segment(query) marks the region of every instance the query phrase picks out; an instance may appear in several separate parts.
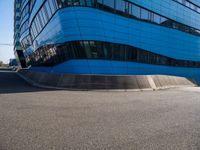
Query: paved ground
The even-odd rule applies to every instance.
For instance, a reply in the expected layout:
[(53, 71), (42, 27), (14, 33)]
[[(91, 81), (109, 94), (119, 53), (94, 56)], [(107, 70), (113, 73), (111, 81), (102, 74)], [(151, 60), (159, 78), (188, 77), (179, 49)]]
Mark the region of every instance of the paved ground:
[(3, 71), (0, 71), (0, 150), (66, 150), (73, 149), (77, 150), (82, 149), (111, 149), (115, 150), (119, 149), (144, 150), (200, 150), (200, 88), (183, 88), (152, 92), (86, 92), (58, 91), (50, 91), (33, 87), (29, 85), (19, 78), (15, 73)]

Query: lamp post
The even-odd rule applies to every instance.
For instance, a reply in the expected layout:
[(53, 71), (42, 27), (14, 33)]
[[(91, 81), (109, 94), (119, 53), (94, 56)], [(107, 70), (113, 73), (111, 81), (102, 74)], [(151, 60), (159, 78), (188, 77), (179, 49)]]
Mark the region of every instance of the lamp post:
[(15, 46), (13, 44), (1, 43), (0, 42), (0, 46)]

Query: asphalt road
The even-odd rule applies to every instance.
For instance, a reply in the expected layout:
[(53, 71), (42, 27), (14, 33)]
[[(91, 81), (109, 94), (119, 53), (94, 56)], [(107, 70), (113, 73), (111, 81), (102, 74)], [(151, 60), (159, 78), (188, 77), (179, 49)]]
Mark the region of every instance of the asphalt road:
[(88, 92), (70, 91), (59, 91), (47, 90), (33, 87), (21, 80), (14, 72), (0, 71), (0, 150), (80, 150), (92, 149), (125, 150), (129, 149), (132, 150), (200, 150), (200, 88), (181, 88), (158, 91), (132, 92), (98, 92), (92, 91)]

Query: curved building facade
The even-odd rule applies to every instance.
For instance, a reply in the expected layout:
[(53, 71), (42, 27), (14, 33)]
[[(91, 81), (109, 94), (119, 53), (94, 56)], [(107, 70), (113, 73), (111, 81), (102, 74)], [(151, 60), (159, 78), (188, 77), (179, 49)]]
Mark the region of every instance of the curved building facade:
[(149, 1), (145, 0), (22, 0), (21, 5), (20, 32), (20, 41), (23, 48), (27, 66), (30, 66), (31, 70), (43, 72), (74, 74), (90, 74), (113, 75), (140, 75), (163, 74), (197, 78), (200, 74), (200, 25), (199, 21), (200, 15), (200, 0), (161, 0), (163, 1), (153, 0)]

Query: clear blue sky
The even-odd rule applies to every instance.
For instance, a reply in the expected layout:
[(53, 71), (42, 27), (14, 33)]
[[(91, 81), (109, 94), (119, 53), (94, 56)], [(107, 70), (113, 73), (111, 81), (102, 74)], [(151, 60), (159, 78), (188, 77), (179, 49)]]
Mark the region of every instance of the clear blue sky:
[[(12, 44), (13, 44), (13, 10), (14, 0), (0, 0), (0, 44), (5, 43)], [(0, 60), (6, 63), (8, 63), (9, 59), (14, 57), (13, 47), (6, 46), (2, 46), (0, 45)]]

